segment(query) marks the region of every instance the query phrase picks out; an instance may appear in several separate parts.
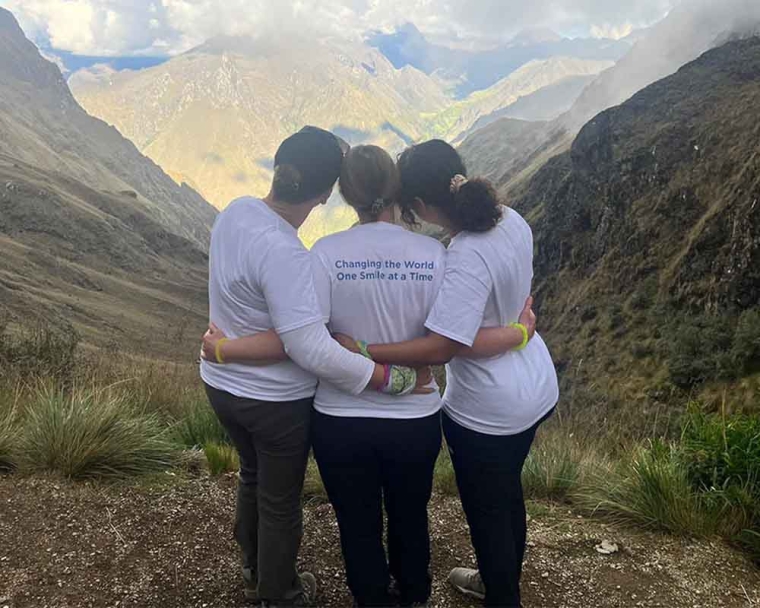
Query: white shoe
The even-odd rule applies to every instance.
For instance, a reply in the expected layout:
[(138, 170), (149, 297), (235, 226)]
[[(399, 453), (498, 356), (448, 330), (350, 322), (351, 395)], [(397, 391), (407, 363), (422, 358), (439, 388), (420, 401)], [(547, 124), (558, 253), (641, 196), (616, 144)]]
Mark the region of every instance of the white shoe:
[(465, 595), (481, 600), (485, 600), (486, 590), (478, 570), (465, 568), (454, 568), (451, 572), (448, 578), (449, 583), (457, 590)]

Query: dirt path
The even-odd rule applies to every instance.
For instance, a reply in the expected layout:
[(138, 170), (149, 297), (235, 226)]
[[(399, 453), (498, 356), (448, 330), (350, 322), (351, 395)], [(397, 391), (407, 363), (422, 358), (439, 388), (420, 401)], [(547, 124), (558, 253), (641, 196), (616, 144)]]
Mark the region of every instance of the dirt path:
[[(73, 485), (52, 479), (0, 477), (0, 608), (128, 607), (141, 608), (243, 608), (235, 547), (230, 536), (234, 497), (233, 478), (179, 480), (143, 487)], [(608, 527), (598, 521), (581, 518), (561, 508), (533, 504), (528, 561), (524, 581), (526, 608), (618, 608), (647, 607), (679, 608), (760, 607), (760, 573), (741, 556), (721, 543), (697, 543), (626, 529)], [(330, 505), (309, 504), (306, 509), (305, 536), (301, 566), (317, 574), (320, 586), (319, 605), (326, 607), (351, 606), (345, 584), (335, 521)], [(434, 607), (474, 607), (444, 584), (449, 568), (474, 562), (458, 500), (437, 496), (430, 512), (434, 545)], [(619, 544), (619, 554), (602, 556), (594, 548), (604, 538)]]

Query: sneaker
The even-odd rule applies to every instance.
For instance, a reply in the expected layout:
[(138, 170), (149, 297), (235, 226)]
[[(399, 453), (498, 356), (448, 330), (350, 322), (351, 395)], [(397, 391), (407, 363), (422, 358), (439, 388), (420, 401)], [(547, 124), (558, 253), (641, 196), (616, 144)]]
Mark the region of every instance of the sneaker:
[(280, 600), (267, 602), (263, 603), (265, 608), (298, 608), (312, 606), (315, 604), (317, 586), (316, 579), (313, 574), (307, 572), (299, 574), (301, 590), (295, 592), (293, 596)]
[(260, 600), (258, 593), (258, 584), (257, 577), (253, 569), (248, 567), (243, 567), (242, 572), (244, 583), (244, 594), (247, 601), (257, 604)]
[(478, 570), (463, 568), (454, 568), (451, 572), (448, 578), (449, 583), (460, 592), (468, 596), (483, 600), (485, 599), (486, 590)]

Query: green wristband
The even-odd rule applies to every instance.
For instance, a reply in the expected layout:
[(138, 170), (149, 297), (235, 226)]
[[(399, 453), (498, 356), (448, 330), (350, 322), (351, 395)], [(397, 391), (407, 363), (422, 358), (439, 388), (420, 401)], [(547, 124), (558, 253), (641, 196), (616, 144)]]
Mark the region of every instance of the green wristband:
[(523, 338), (521, 344), (514, 348), (515, 351), (520, 351), (526, 348), (530, 340), (529, 332), (527, 328), (524, 324), (520, 323), (510, 323), (509, 327), (517, 329), (521, 331)]
[(368, 359), (372, 360), (372, 357), (368, 349), (368, 343), (362, 340), (358, 340), (356, 343), (359, 350), (362, 355)]

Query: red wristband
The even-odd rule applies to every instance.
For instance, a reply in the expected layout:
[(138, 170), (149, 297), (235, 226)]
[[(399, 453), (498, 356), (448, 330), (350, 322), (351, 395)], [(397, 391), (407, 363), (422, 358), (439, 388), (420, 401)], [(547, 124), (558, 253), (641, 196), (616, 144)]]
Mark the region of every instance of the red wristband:
[(383, 390), (388, 386), (390, 379), (391, 371), (391, 367), (388, 363), (383, 365), (384, 371), (384, 380), (382, 386), (377, 389), (378, 392), (382, 393), (386, 392)]

